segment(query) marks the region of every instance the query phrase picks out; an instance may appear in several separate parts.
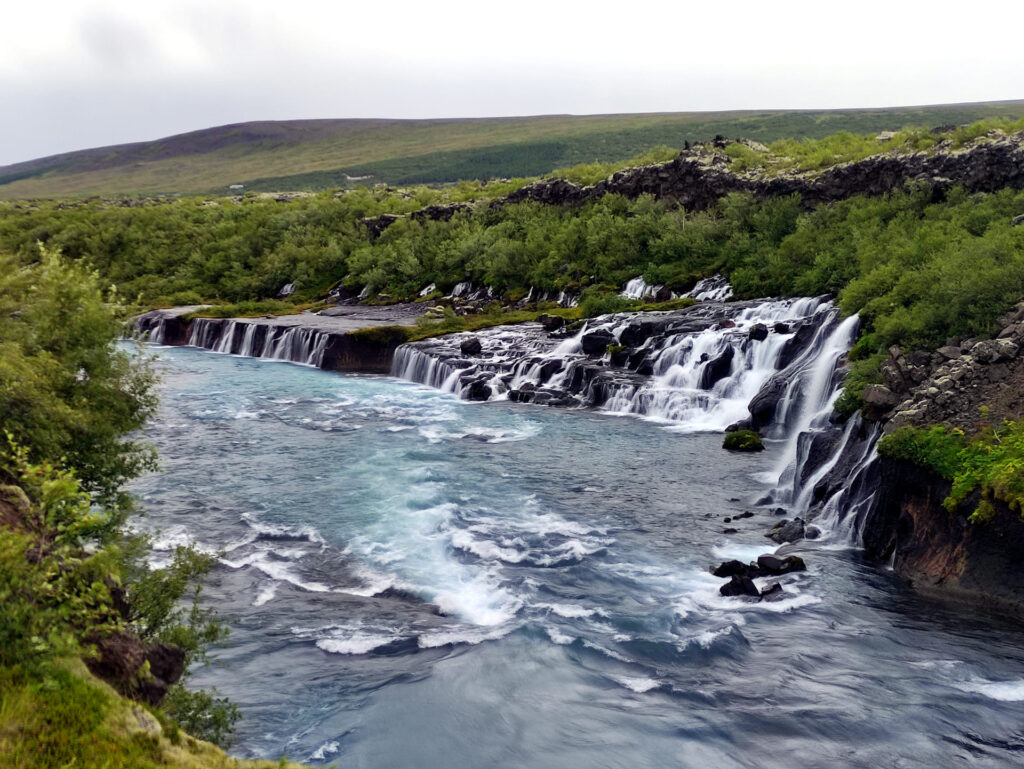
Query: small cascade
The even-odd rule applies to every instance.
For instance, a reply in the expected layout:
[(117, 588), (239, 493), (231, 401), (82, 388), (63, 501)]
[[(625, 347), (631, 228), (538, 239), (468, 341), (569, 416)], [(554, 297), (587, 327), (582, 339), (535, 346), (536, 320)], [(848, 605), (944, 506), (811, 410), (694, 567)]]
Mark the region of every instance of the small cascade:
[[(788, 412), (804, 414), (794, 403), (805, 400), (817, 406), (827, 400), (832, 371), (856, 321), (837, 322), (838, 309), (823, 297), (726, 304), (709, 303), (670, 312), (613, 314), (589, 320), (574, 336), (562, 331), (547, 333), (537, 323), (489, 329), (473, 334), (459, 334), (401, 346), (395, 354), (392, 375), (474, 399), (506, 398), (517, 401), (583, 405), (672, 422), (687, 430), (721, 430), (748, 417), (748, 405), (773, 375), (783, 375), (790, 391), (785, 400)], [(479, 339), (483, 350), (477, 355), (463, 355), (462, 344), (470, 335)]]
[(660, 296), (663, 301), (678, 298), (679, 295), (668, 290), (662, 285), (648, 285), (642, 276), (638, 276), (628, 282), (619, 295), (624, 298), (634, 300), (654, 299)]
[(278, 326), (233, 319), (219, 319), (197, 318), (192, 322), (186, 344), (220, 353), (288, 361), (322, 368), (324, 353), (331, 334), (313, 329), (296, 326)]
[(698, 301), (727, 301), (732, 298), (733, 294), (732, 286), (724, 276), (717, 274), (709, 278), (704, 279), (698, 282), (691, 291), (685, 294), (686, 297), (692, 298)]

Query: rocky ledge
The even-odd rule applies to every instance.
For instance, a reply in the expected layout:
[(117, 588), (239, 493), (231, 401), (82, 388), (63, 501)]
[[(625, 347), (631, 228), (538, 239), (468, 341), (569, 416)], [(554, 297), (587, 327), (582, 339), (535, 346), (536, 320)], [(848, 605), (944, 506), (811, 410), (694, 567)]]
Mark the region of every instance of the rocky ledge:
[[(539, 180), (489, 204), (495, 207), (529, 200), (554, 205), (577, 205), (613, 193), (632, 199), (645, 195), (675, 202), (692, 211), (709, 209), (728, 193), (748, 193), (759, 199), (798, 194), (808, 208), (861, 195), (876, 196), (896, 190), (911, 182), (929, 186), (935, 199), (942, 199), (953, 186), (961, 186), (971, 192), (990, 192), (1004, 188), (1024, 189), (1024, 132), (1008, 135), (995, 132), (964, 148), (910, 153), (894, 151), (839, 165), (817, 172), (783, 174), (773, 177), (762, 173), (737, 173), (731, 170), (731, 159), (722, 152), (729, 142), (722, 140), (692, 146), (667, 163), (625, 169), (592, 186), (581, 186), (560, 178)], [(446, 220), (469, 206), (433, 206), (411, 214), (412, 218)], [(400, 217), (386, 214), (363, 221), (374, 238)]]
[[(862, 538), (867, 555), (886, 563), (923, 590), (980, 606), (1024, 613), (1024, 525), (1020, 512), (994, 499), (994, 516), (985, 522), (972, 523), (968, 519), (978, 502), (976, 495), (949, 512), (942, 503), (950, 493), (950, 483), (932, 472), (906, 461), (880, 458), (877, 471), (877, 496), (863, 527)], [(894, 347), (881, 369), (886, 384), (872, 386), (865, 392), (865, 415), (879, 422), (885, 435), (905, 425), (918, 426), (941, 424), (971, 433), (983, 425), (1018, 419), (1024, 414), (1024, 302), (999, 320), (999, 329), (994, 339), (952, 339), (936, 352), (916, 351), (905, 353)]]

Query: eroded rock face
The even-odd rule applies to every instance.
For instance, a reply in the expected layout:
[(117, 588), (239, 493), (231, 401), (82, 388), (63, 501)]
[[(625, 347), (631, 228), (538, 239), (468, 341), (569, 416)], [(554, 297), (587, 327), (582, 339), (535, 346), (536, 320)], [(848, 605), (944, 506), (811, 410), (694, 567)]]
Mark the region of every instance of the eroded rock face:
[(724, 195), (734, 192), (747, 192), (759, 198), (799, 193), (806, 205), (820, 205), (859, 195), (881, 195), (901, 187), (909, 181), (925, 184), (932, 188), (934, 197), (941, 199), (952, 186), (959, 185), (971, 191), (992, 191), (1006, 187), (1024, 188), (1024, 134), (1018, 134), (996, 137), (963, 150), (936, 153), (884, 154), (833, 167), (817, 175), (753, 176), (732, 173), (726, 157), (705, 146), (697, 146), (667, 163), (639, 168), (624, 169), (592, 187), (580, 187), (560, 179), (544, 180), (523, 188), (508, 197), (509, 202), (528, 200), (556, 204), (578, 203), (612, 193), (634, 198), (647, 194), (677, 202), (689, 210), (703, 210), (712, 206)]
[(180, 648), (164, 643), (143, 644), (135, 634), (125, 631), (119, 631), (107, 636), (92, 640), (97, 652), (97, 657), (89, 660), (90, 670), (125, 695), (151, 705), (158, 705), (167, 694), (169, 687), (178, 682), (184, 673), (185, 653)]
[[(959, 185), (972, 192), (989, 192), (1008, 187), (1017, 189), (1024, 188), (1024, 132), (1006, 136), (992, 136), (965, 149), (925, 153), (901, 154), (894, 152), (832, 167), (820, 173), (782, 175), (777, 177), (736, 173), (730, 170), (728, 157), (721, 153), (727, 142), (694, 145), (671, 161), (655, 165), (624, 169), (593, 186), (583, 187), (561, 178), (545, 179), (526, 186), (489, 205), (497, 209), (508, 203), (530, 201), (554, 205), (576, 205), (614, 193), (632, 199), (645, 195), (675, 202), (692, 211), (707, 210), (729, 193), (744, 192), (760, 199), (799, 194), (807, 207), (835, 202), (859, 195), (877, 196), (896, 190), (910, 182), (929, 186), (936, 201), (943, 199), (950, 188)], [(445, 206), (431, 206), (414, 213), (410, 217), (447, 221), (467, 204)], [(376, 238), (399, 217), (389, 214), (363, 220), (372, 238)]]
[(881, 369), (886, 385), (869, 387), (864, 396), (866, 418), (885, 421), (884, 433), (888, 434), (905, 425), (943, 424), (970, 432), (983, 420), (981, 409), (985, 406), (988, 422), (1020, 418), (1024, 410), (1024, 302), (1002, 318), (997, 338), (979, 341), (970, 339), (943, 347), (931, 354), (920, 351), (905, 353), (894, 347)]
[(1000, 607), (1024, 614), (1024, 521), (1018, 513), (996, 499), (994, 517), (985, 523), (972, 523), (967, 520), (979, 500), (976, 496), (949, 512), (942, 504), (950, 491), (950, 483), (907, 461), (887, 461), (881, 466), (880, 500), (864, 531), (864, 545), (867, 556), (882, 562), (891, 562), (896, 572), (911, 580), (916, 587), (979, 607)]

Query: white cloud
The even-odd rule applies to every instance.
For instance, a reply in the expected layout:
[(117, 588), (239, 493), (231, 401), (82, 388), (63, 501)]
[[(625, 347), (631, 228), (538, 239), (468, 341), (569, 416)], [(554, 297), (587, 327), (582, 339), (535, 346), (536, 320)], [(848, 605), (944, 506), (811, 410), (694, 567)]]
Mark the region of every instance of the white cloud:
[(1017, 53), (1024, 4), (1014, 3), (976, 13), (962, 4), (866, 0), (854, 5), (799, 0), (771, 3), (737, 0), (727, 3), (524, 0), (514, 3), (394, 0), (386, 5), (362, 2), (295, 0), (116, 2), (112, 0), (39, 1), (6, 8), (0, 34), (0, 164), (82, 147), (151, 138), (227, 122), (314, 117), (425, 117), (692, 110), (696, 109), (854, 107), (1021, 98), (1024, 66)]

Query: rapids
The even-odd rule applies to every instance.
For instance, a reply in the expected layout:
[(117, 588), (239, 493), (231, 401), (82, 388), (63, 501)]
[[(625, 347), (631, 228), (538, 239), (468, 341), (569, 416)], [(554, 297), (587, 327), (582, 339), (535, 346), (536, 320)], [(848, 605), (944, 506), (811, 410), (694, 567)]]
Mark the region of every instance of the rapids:
[[(813, 307), (737, 308), (736, 325), (705, 341), (718, 352), (735, 347), (728, 374), (699, 400), (702, 427), (719, 429), (780, 370), (790, 371), (780, 387), (793, 387), (771, 419), (767, 452), (757, 456), (723, 452), (720, 434), (686, 428), (698, 395), (688, 377), (702, 363), (698, 330), (687, 351), (667, 333), (651, 350), (652, 377), (618, 379), (599, 411), (539, 408), (498, 397), (479, 404), (431, 387), (387, 377), (337, 375), (314, 369), (315, 340), (276, 339), (263, 359), (153, 346), (163, 376), (161, 413), (145, 434), (159, 449), (164, 468), (134, 485), (150, 514), (137, 523), (156, 536), (155, 563), (183, 542), (220, 554), (204, 600), (228, 619), (233, 634), (191, 680), (235, 699), (244, 712), (234, 753), (351, 767), (589, 767), (859, 767), (1012, 766), (1024, 760), (1024, 659), (1018, 626), (922, 600), (887, 572), (862, 561), (846, 535), (799, 545), (809, 571), (780, 578), (788, 597), (781, 602), (752, 604), (721, 597), (708, 567), (729, 557), (748, 559), (775, 548), (762, 534), (776, 518), (753, 503), (769, 492), (795, 505), (839, 459), (841, 451), (803, 477), (795, 458), (811, 449), (796, 436), (837, 430), (859, 471), (870, 465), (871, 441), (855, 443), (856, 422), (828, 425), (837, 361), (850, 332), (820, 300)], [(793, 321), (796, 312), (815, 321), (805, 347), (782, 360), (783, 333), (742, 349), (750, 325), (774, 311)], [(477, 375), (522, 384), (532, 368), (506, 361)], [(537, 334), (538, 356), (577, 357), (574, 337), (549, 341)], [(747, 510), (756, 515), (727, 525), (722, 518)]]

